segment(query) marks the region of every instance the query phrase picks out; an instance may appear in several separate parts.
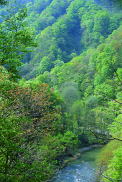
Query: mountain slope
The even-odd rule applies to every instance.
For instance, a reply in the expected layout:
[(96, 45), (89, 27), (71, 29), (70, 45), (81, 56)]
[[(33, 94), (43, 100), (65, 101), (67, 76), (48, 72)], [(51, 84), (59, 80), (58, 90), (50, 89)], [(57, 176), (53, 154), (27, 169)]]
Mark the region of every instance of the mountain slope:
[[(108, 9), (95, 3), (92, 1), (87, 1), (75, 0), (73, 1), (63, 1), (56, 3), (56, 1), (52, 1), (52, 3), (36, 17), (36, 21), (38, 26), (36, 26), (38, 30), (37, 41), (38, 39), (38, 45), (34, 52), (30, 55), (28, 60), (25, 58), (24, 62), (29, 62), (24, 65), (22, 69), (22, 74), (27, 78), (31, 78), (43, 73), (46, 71), (50, 71), (57, 63), (60, 64), (70, 61), (71, 59), (85, 50), (91, 47), (95, 47), (99, 44), (103, 42), (108, 35), (112, 33), (112, 31), (118, 28), (121, 22), (122, 17), (121, 12), (117, 12), (113, 10), (111, 13), (112, 8)], [(64, 7), (64, 10), (61, 8)], [(30, 18), (31, 20), (31, 15)]]
[[(2, 182), (42, 182), (49, 181), (65, 163), (65, 159), (74, 155), (77, 149), (94, 144), (104, 144), (101, 154), (98, 161), (98, 182), (109, 182), (110, 180), (116, 182), (122, 181), (122, 115), (122, 26), (121, 22), (122, 18), (121, 7), (119, 1), (97, 0), (93, 1), (83, 0), (24, 0), (22, 1), (18, 0), (17, 3), (11, 1), (9, 6), (2, 5), (0, 13), (6, 16), (1, 18), (0, 29), (0, 87), (0, 143), (2, 144), (0, 150), (0, 178)], [(21, 67), (21, 74), (24, 78), (18, 77), (20, 73), (20, 65)]]

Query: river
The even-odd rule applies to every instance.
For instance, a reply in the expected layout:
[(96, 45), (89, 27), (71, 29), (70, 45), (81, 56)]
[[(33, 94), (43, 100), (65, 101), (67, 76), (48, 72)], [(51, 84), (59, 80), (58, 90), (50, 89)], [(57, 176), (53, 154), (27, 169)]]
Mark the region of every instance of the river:
[(69, 163), (66, 167), (59, 171), (59, 172), (55, 177), (52, 182), (96, 182), (96, 168), (97, 170), (96, 163), (96, 159), (99, 154), (101, 149), (96, 148), (86, 152), (82, 153), (80, 158), (79, 158), (74, 161)]

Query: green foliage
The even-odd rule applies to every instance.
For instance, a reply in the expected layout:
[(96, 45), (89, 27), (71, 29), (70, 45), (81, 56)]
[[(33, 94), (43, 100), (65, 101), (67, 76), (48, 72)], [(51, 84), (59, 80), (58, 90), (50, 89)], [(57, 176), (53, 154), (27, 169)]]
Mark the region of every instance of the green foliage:
[(55, 92), (49, 88), (48, 84), (33, 83), (29, 82), (21, 81), (19, 85), (10, 81), (8, 72), (2, 67), (0, 67), (0, 87), (1, 85), (0, 94), (0, 123), (1, 121), (0, 130), (1, 128), (0, 137), (0, 141), (1, 145), (0, 152), (0, 168), (1, 172), (0, 177), (1, 181), (13, 182), (16, 181), (20, 182), (23, 181), (45, 181), (52, 177), (56, 171), (58, 166), (62, 163), (62, 156), (73, 152), (78, 142), (77, 135), (70, 131), (64, 131), (60, 129), (61, 123), (62, 118), (60, 108), (61, 100)]
[(119, 139), (121, 139), (122, 137), (122, 123), (121, 125), (122, 118), (122, 114), (118, 115), (118, 116), (115, 120), (110, 127), (110, 131), (113, 137), (115, 137)]
[[(108, 177), (111, 177), (111, 171), (113, 164), (109, 161), (112, 161), (115, 155), (113, 151), (121, 146), (121, 142), (118, 141), (121, 140), (121, 105), (122, 101), (121, 96), (121, 85), (122, 81), (121, 76), (121, 69), (122, 63), (121, 58), (122, 54), (121, 37), (122, 28), (121, 26), (109, 36), (104, 43), (100, 45), (97, 49), (90, 49), (79, 56), (73, 58), (70, 62), (54, 68), (44, 77), (45, 74), (37, 78), (37, 80), (43, 76), (43, 81), (48, 82), (50, 86), (54, 87), (59, 90), (64, 100), (65, 106), (62, 108), (66, 111), (65, 115), (66, 121), (63, 123), (65, 128), (72, 131), (77, 134), (78, 134), (81, 144), (101, 143), (105, 143), (109, 141), (109, 139), (116, 140), (109, 144), (103, 153), (101, 159), (101, 168), (103, 175), (107, 176), (108, 173), (109, 173)], [(117, 177), (112, 179), (118, 180)], [(107, 168), (111, 168), (108, 172)], [(78, 98), (76, 96), (78, 92)], [(120, 158), (116, 160), (121, 160)], [(112, 167), (107, 167), (110, 165)], [(121, 154), (121, 150), (119, 153)], [(121, 161), (120, 166), (121, 168)]]
[[(122, 82), (122, 28), (121, 23), (122, 15), (120, 11), (116, 11), (117, 6), (113, 7), (116, 4), (101, 0), (98, 4), (94, 1), (74, 0), (51, 0), (17, 1), (20, 8), (23, 2), (27, 9), (21, 9), (17, 6), (11, 10), (11, 15), (8, 11), (7, 17), (4, 21), (1, 18), (0, 31), (0, 93), (0, 120), (1, 124), (0, 143), (2, 144), (0, 150), (0, 168), (1, 172), (0, 177), (1, 181), (12, 182), (42, 182), (47, 181), (53, 177), (53, 176), (62, 165), (65, 157), (73, 155), (74, 150), (79, 146), (102, 143), (108, 143), (101, 154), (99, 163), (100, 169), (100, 180), (108, 182), (110, 178), (116, 182), (121, 181), (122, 161), (122, 150), (121, 145), (122, 131), (121, 124), (122, 116), (121, 112), (122, 96), (122, 90), (121, 86)], [(25, 76), (17, 82), (12, 82), (18, 80), (20, 65), (21, 67), (21, 73)], [(6, 9), (2, 5), (1, 14), (4, 14)], [(32, 30), (36, 29), (36, 33), (35, 40), (33, 42), (34, 35)], [(32, 50), (36, 40), (39, 44)], [(27, 27), (26, 21), (31, 25)], [(31, 79), (27, 81), (23, 78)]]
[[(26, 5), (28, 9), (29, 13), (29, 17), (28, 15), (27, 20), (34, 26), (35, 26), (38, 32), (41, 30), (42, 30), (56, 22), (57, 18), (64, 14), (66, 11), (66, 9), (72, 1), (73, 0), (64, 0), (60, 1), (56, 0), (43, 0), (41, 1), (37, 0), (33, 2), (35, 3), (29, 3)], [(36, 17), (35, 15), (36, 13)]]
[(11, 74), (11, 78), (16, 80), (18, 76), (18, 67), (20, 67), (22, 63), (21, 64), (21, 60), (26, 52), (30, 51), (30, 47), (33, 46), (34, 46), (33, 35), (32, 31), (27, 27), (26, 26), (24, 20), (25, 16), (27, 16), (27, 14), (26, 9), (22, 9), (24, 10), (21, 10), (17, 13), (13, 15), (10, 14), (5, 21), (3, 21), (0, 25), (0, 42), (1, 40), (0, 48), (1, 52), (0, 53), (0, 64), (4, 66)]
[(122, 147), (120, 147), (115, 151), (114, 156), (110, 161), (109, 166), (108, 164), (108, 168), (107, 170), (104, 174), (105, 178), (104, 176), (103, 181), (107, 182), (111, 180), (108, 179), (110, 178), (116, 182), (121, 181), (122, 177), (122, 172), (121, 174), (122, 168)]
[(8, 2), (7, 1), (3, 0), (0, 0), (0, 5), (4, 5)]
[(104, 147), (101, 152), (97, 161), (98, 163), (99, 168), (100, 166), (100, 170), (103, 170), (101, 171), (105, 170), (109, 163), (112, 158), (113, 158), (114, 154), (114, 153), (116, 150), (117, 149), (120, 147), (121, 143), (122, 142), (116, 141), (112, 141), (110, 142), (106, 145)]
[[(35, 14), (31, 7), (31, 13), (29, 17), (30, 19), (30, 23), (35, 22), (33, 26), (36, 27), (40, 27), (37, 32), (38, 46), (35, 50), (30, 59), (28, 65), (26, 63), (25, 67), (22, 67), (22, 71), (26, 68), (26, 75), (22, 73), (28, 79), (36, 76), (45, 72), (45, 71), (49, 71), (56, 66), (55, 63), (56, 60), (60, 60), (62, 62), (69, 62), (73, 57), (73, 55), (78, 55), (86, 49), (93, 47), (93, 48), (104, 41), (113, 31), (118, 28), (121, 22), (121, 13), (113, 11), (112, 13), (108, 10), (92, 1), (83, 1), (79, 0), (61, 1), (54, 0), (39, 14)], [(30, 66), (36, 62), (35, 66)], [(34, 7), (37, 2), (34, 3)], [(35, 20), (32, 19), (35, 17)]]

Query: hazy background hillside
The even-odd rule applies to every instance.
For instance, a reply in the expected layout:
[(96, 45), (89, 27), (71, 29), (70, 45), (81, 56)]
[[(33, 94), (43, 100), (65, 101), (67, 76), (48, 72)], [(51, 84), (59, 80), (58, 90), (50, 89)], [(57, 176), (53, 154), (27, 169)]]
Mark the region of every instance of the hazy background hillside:
[(24, 3), (27, 8), (28, 13), (27, 22), (34, 28), (37, 35), (37, 40), (38, 44), (33, 53), (26, 56), (24, 60), (25, 64), (22, 68), (21, 72), (24, 77), (28, 79), (36, 76), (50, 70), (57, 65), (64, 64), (62, 63), (68, 62), (74, 57), (81, 54), (85, 50), (92, 47), (93, 48), (104, 41), (112, 31), (118, 28), (121, 22), (122, 15), (121, 10), (114, 2), (105, 0), (101, 1), (68, 0), (64, 0), (60, 1), (56, 0), (50, 1), (52, 0), (43, 0), (39, 1), (38, 0), (34, 1), (30, 1), (28, 4), (28, 1), (16, 1), (21, 4)]

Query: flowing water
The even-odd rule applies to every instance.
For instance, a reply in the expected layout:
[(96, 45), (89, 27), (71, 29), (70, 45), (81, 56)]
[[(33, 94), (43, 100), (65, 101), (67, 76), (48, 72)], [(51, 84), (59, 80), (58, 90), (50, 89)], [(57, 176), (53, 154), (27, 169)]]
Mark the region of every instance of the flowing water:
[(93, 150), (83, 153), (82, 153), (80, 158), (68, 164), (68, 166), (59, 171), (59, 172), (55, 178), (52, 182), (96, 182), (96, 159), (99, 153), (100, 153), (100, 149), (93, 149)]

